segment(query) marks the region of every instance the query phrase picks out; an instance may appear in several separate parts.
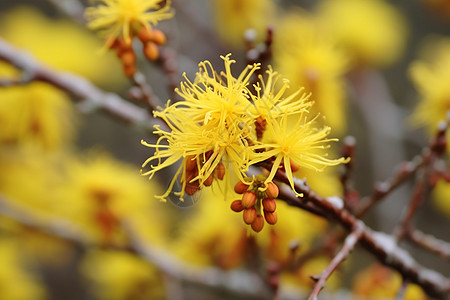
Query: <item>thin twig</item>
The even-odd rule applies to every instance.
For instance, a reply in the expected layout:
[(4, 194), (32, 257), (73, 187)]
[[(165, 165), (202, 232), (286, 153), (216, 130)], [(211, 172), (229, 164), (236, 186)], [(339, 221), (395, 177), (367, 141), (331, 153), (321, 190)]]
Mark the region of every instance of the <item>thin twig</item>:
[(341, 249), (332, 260), (322, 273), (318, 276), (313, 278), (317, 281), (308, 299), (311, 300), (316, 300), (320, 292), (324, 287), (326, 281), (331, 275), (338, 267), (348, 256), (353, 250), (360, 239), (362, 235), (364, 227), (363, 222), (356, 222), (355, 227), (351, 233), (347, 236)]
[(426, 234), (416, 229), (409, 228), (406, 233), (406, 237), (411, 241), (417, 245), (429, 251), (438, 255), (444, 259), (450, 260), (450, 242), (445, 241), (438, 239), (432, 235)]
[(395, 300), (403, 300), (405, 295), (406, 290), (409, 283), (408, 281), (403, 278), (402, 279), (402, 284), (397, 293)]

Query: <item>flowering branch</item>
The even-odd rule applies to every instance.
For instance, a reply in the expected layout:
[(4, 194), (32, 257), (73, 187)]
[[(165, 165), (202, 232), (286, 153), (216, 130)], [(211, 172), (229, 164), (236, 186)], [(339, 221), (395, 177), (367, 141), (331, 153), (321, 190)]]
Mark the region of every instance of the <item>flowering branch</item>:
[(105, 111), (117, 118), (121, 120), (144, 128), (150, 131), (153, 129), (153, 125), (161, 122), (149, 116), (146, 110), (130, 103), (116, 94), (107, 92), (100, 89), (84, 78), (80, 76), (66, 72), (56, 70), (38, 61), (24, 51), (14, 47), (4, 40), (0, 38), (0, 59), (11, 64), (24, 71), (24, 80), (15, 81), (16, 84), (26, 84), (32, 81), (39, 81), (46, 82), (68, 93), (78, 100), (82, 101), (84, 110), (90, 112), (97, 109)]
[(355, 227), (352, 231), (346, 238), (342, 248), (341, 249), (332, 260), (326, 268), (320, 275), (311, 277), (317, 281), (308, 299), (309, 300), (316, 300), (320, 292), (324, 287), (326, 281), (337, 268), (348, 256), (355, 247), (358, 242), (361, 238), (364, 229), (364, 225), (360, 221), (355, 223)]
[[(420, 285), (429, 295), (440, 298), (444, 298), (450, 291), (450, 280), (442, 275), (432, 270), (427, 269), (420, 265), (411, 257), (409, 253), (399, 247), (391, 236), (384, 233), (372, 230), (343, 207), (343, 200), (338, 197), (332, 197), (324, 198), (317, 194), (309, 188), (304, 181), (295, 178), (295, 189), (305, 196), (300, 200), (306, 203), (310, 202), (315, 206), (319, 208), (331, 219), (336, 221), (348, 230), (352, 230), (358, 226), (362, 227), (362, 232), (360, 242), (362, 246), (380, 260), (379, 261), (401, 273), (403, 277), (407, 279), (411, 282)], [(289, 181), (284, 171), (278, 170), (276, 178), (281, 181), (288, 184)], [(294, 202), (297, 200), (290, 199)]]

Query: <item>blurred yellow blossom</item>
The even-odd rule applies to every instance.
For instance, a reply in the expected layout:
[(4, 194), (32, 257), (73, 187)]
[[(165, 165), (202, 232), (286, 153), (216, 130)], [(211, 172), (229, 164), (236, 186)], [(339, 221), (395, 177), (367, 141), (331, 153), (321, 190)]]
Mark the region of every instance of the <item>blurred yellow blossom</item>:
[(390, 4), (386, 1), (382, 0), (325, 0), (319, 6), (318, 13), (324, 25), (330, 36), (335, 38), (339, 44), (343, 46), (348, 52), (352, 59), (355, 66), (362, 65), (381, 67), (391, 64), (401, 55), (405, 47), (406, 35), (406, 28), (405, 21), (399, 12)]
[(131, 299), (135, 300), (154, 299), (165, 299), (164, 292), (164, 285), (162, 276), (156, 268), (141, 258), (131, 253), (124, 252), (113, 250), (91, 250), (86, 254), (81, 263), (80, 270), (85, 279), (90, 290), (99, 300), (126, 300)]
[(173, 251), (181, 258), (186, 261), (201, 266), (217, 266), (224, 269), (228, 269), (237, 267), (242, 264), (246, 256), (246, 251), (249, 246), (247, 238), (247, 231), (240, 216), (236, 214), (229, 209), (229, 202), (224, 200), (223, 191), (210, 189), (202, 191), (199, 199), (209, 201), (200, 201), (196, 204), (195, 209), (180, 229), (180, 236), (176, 239), (172, 246)]
[(173, 17), (173, 11), (170, 10), (171, 0), (167, 1), (162, 5), (160, 0), (92, 0), (91, 2), (98, 5), (86, 8), (85, 15), (88, 21), (88, 27), (93, 30), (100, 30), (103, 36), (107, 37), (106, 45), (110, 46), (116, 38), (122, 38), (127, 44), (131, 44), (132, 38), (142, 27), (150, 28), (151, 25), (155, 25), (160, 21)]
[[(163, 231), (165, 222), (161, 213), (151, 199), (158, 190), (157, 184), (147, 184), (135, 171), (134, 167), (118, 161), (104, 153), (89, 153), (86, 158), (69, 160), (65, 165), (67, 174), (66, 185), (63, 186), (64, 204), (60, 206), (60, 214), (82, 228), (87, 241), (108, 245), (126, 245), (127, 241), (122, 222), (127, 222), (128, 226), (132, 226), (146, 232), (146, 236), (153, 239), (153, 242), (161, 242), (165, 239)], [(151, 226), (152, 222), (156, 222), (159, 226)]]
[(326, 116), (325, 123), (333, 128), (334, 132), (342, 134), (346, 128), (346, 110), (345, 95), (346, 97), (344, 75), (348, 68), (348, 58), (336, 46), (336, 42), (325, 36), (314, 17), (301, 10), (293, 10), (282, 18), (277, 25), (277, 33), (274, 38), (274, 63), (277, 68), (290, 82), (293, 87), (304, 87), (306, 91), (312, 93), (315, 104), (311, 109), (313, 113), (319, 112)]
[[(357, 273), (357, 274), (354, 278), (352, 291), (358, 298), (354, 299), (395, 299), (401, 286), (402, 282), (401, 275), (386, 267), (378, 264), (373, 264), (365, 269)], [(418, 286), (414, 284), (408, 284), (403, 300), (423, 300), (428, 299), (422, 289)]]
[(422, 58), (413, 62), (410, 67), (410, 74), (421, 99), (415, 110), (412, 119), (416, 125), (425, 125), (430, 134), (434, 134), (437, 128), (437, 124), (441, 121), (446, 120), (447, 116), (447, 112), (450, 108), (450, 87), (448, 83), (450, 79), (450, 38), (439, 38), (435, 37), (428, 40), (426, 45), (423, 51)]
[(261, 39), (265, 38), (265, 32), (267, 28), (275, 19), (277, 7), (273, 0), (213, 0), (211, 3), (213, 15), (213, 20), (215, 23), (215, 27), (220, 37), (227, 43), (235, 47), (243, 48), (245, 44), (244, 41), (244, 34), (247, 29), (252, 29), (256, 31), (257, 36)]
[(48, 299), (44, 288), (39, 282), (23, 265), (24, 261), (21, 259), (20, 252), (13, 240), (6, 239), (0, 239), (0, 287), (1, 285), (0, 294), (0, 299), (15, 300), (37, 300)]
[(445, 180), (440, 180), (435, 187), (432, 192), (433, 199), (433, 203), (436, 209), (443, 214), (450, 218), (450, 203), (449, 199), (450, 191), (450, 185), (449, 183), (444, 181)]
[(59, 18), (51, 19), (35, 8), (24, 6), (20, 6), (2, 13), (0, 20), (0, 35), (5, 39), (17, 46), (27, 50), (34, 56), (53, 67), (79, 74), (103, 86), (119, 86), (124, 82), (120, 70), (120, 64), (116, 61), (112, 55), (99, 56), (98, 50), (101, 46), (100, 42), (86, 30), (73, 22)]
[[(0, 88), (0, 126), (2, 129), (0, 132), (0, 142), (3, 146), (7, 145), (24, 146), (33, 146), (46, 151), (59, 149), (65, 146), (74, 137), (74, 110), (69, 98), (65, 93), (46, 83), (38, 82), (33, 82), (29, 84)], [(5, 74), (14, 77), (13, 72), (8, 69), (6, 65), (0, 65), (0, 74)]]

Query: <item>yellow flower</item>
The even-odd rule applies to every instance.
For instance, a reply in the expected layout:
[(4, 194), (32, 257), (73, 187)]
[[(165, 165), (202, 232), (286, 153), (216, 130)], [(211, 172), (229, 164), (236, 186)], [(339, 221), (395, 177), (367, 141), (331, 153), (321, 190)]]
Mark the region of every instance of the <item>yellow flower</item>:
[(336, 38), (337, 42), (343, 46), (353, 58), (356, 66), (360, 64), (378, 67), (389, 65), (397, 59), (403, 51), (405, 45), (406, 31), (405, 21), (397, 10), (386, 1), (382, 0), (327, 0), (320, 3), (318, 13), (331, 37)]
[[(143, 163), (142, 169), (155, 160), (159, 161), (157, 166), (152, 165), (149, 171), (142, 171), (142, 175), (152, 177), (156, 172), (173, 164), (179, 160), (183, 159), (165, 194), (158, 198), (165, 199), (170, 193), (178, 175), (181, 174), (182, 190), (179, 197), (182, 198), (187, 184), (199, 180), (200, 188), (222, 163), (227, 170), (230, 164), (237, 175), (243, 178), (243, 174), (247, 169), (247, 163), (249, 159), (248, 148), (248, 139), (252, 139), (254, 134), (251, 126), (254, 120), (246, 114), (251, 105), (249, 91), (247, 87), (251, 76), (258, 66), (248, 66), (237, 79), (232, 76), (230, 65), (235, 62), (227, 56), (222, 58), (225, 62), (225, 74), (217, 75), (208, 60), (199, 64), (200, 69), (194, 83), (186, 78), (186, 82), (181, 83), (181, 89), (176, 91), (185, 99), (171, 105), (169, 101), (167, 107), (162, 111), (154, 113), (155, 117), (159, 117), (167, 123), (171, 131), (165, 131), (157, 127), (154, 133), (161, 136), (155, 146), (142, 141), (143, 145), (156, 149), (155, 154)], [(187, 180), (188, 174), (195, 167), (198, 174)], [(186, 169), (186, 164), (191, 164), (192, 160), (196, 166)], [(165, 140), (169, 145), (160, 144)], [(166, 159), (162, 163), (161, 159)]]
[(265, 39), (265, 32), (267, 28), (275, 18), (276, 6), (273, 0), (216, 0), (211, 1), (214, 23), (220, 37), (227, 43), (235, 47), (244, 48), (244, 34), (247, 29), (252, 29), (256, 31), (258, 37)]
[(86, 8), (85, 15), (88, 21), (88, 27), (93, 30), (100, 30), (103, 35), (107, 38), (106, 45), (110, 46), (116, 38), (123, 38), (127, 44), (131, 44), (132, 37), (136, 31), (143, 27), (150, 29), (150, 25), (156, 25), (160, 21), (173, 17), (173, 13), (170, 9), (171, 0), (167, 1), (165, 5), (161, 6), (161, 0), (93, 0), (93, 3), (99, 3), (99, 5)]
[(0, 290), (0, 299), (17, 300), (36, 300), (47, 299), (45, 291), (43, 287), (31, 274), (27, 272), (24, 265), (20, 265), (24, 262), (19, 255), (20, 250), (13, 241), (4, 238), (0, 240), (0, 263), (2, 267), (0, 269), (0, 284), (2, 288)]
[(3, 13), (0, 22), (0, 36), (18, 47), (25, 49), (38, 59), (56, 68), (79, 74), (104, 87), (119, 87), (125, 83), (124, 79), (120, 71), (120, 65), (112, 54), (99, 55), (98, 50), (101, 44), (96, 37), (91, 35), (89, 31), (81, 27), (77, 24), (66, 19), (50, 18), (46, 16), (40, 11), (35, 8), (24, 6), (20, 6)]
[[(69, 98), (65, 93), (48, 84), (39, 82), (34, 82), (23, 86), (13, 86), (0, 89), (0, 126), (2, 129), (0, 132), (0, 142), (3, 146), (3, 148), (7, 145), (13, 145), (22, 147), (27, 146), (32, 146), (45, 151), (57, 150), (65, 146), (74, 137), (74, 111)], [(0, 73), (6, 74), (3, 66), (0, 66)]]
[(434, 134), (437, 128), (438, 122), (446, 119), (447, 112), (450, 108), (450, 88), (448, 84), (450, 77), (450, 38), (436, 38), (429, 40), (424, 50), (423, 58), (412, 63), (409, 70), (413, 81), (419, 93), (421, 100), (416, 109), (413, 115), (412, 121), (417, 125), (425, 125), (430, 134)]
[[(395, 299), (402, 282), (401, 276), (384, 266), (374, 264), (356, 274), (353, 281), (353, 292), (356, 296), (378, 299)], [(414, 284), (408, 284), (404, 297), (407, 300), (424, 300), (428, 298), (420, 287)]]
[(348, 57), (336, 47), (336, 42), (325, 36), (316, 19), (301, 10), (295, 10), (283, 17), (277, 27), (277, 33), (274, 37), (274, 63), (277, 68), (290, 82), (292, 86), (303, 86), (307, 92), (312, 93), (315, 104), (310, 110), (314, 113), (319, 112), (326, 116), (326, 123), (337, 133), (343, 133), (346, 128), (346, 119), (345, 86), (344, 75), (348, 68)]
[(326, 138), (330, 132), (330, 127), (317, 128), (314, 123), (316, 118), (308, 121), (306, 116), (302, 113), (298, 118), (295, 124), (288, 126), (288, 118), (286, 114), (277, 119), (267, 119), (267, 129), (262, 143), (253, 147), (254, 153), (250, 164), (254, 164), (274, 157), (275, 159), (269, 175), (266, 180), (266, 183), (271, 182), (280, 166), (284, 167), (292, 188), (295, 192), (292, 168), (293, 164), (298, 167), (312, 169), (317, 171), (321, 171), (327, 166), (333, 166), (348, 162), (345, 158), (331, 159), (327, 158), (327, 154), (324, 150), (329, 148), (329, 142), (337, 141), (337, 139)]
[(450, 191), (450, 184), (444, 181), (445, 180), (440, 180), (435, 187), (432, 192), (433, 200), (433, 204), (437, 211), (438, 211), (450, 218), (450, 203), (449, 199)]
[(111, 300), (144, 299), (164, 299), (164, 286), (162, 276), (155, 267), (137, 256), (130, 253), (112, 250), (91, 250), (83, 259), (81, 263), (81, 273), (87, 280), (91, 287), (91, 291), (98, 299)]
[[(323, 165), (334, 165), (344, 162), (344, 160), (330, 160), (321, 155), (312, 153), (313, 149), (324, 148), (323, 144), (331, 140), (324, 139), (329, 130), (328, 126), (321, 130), (314, 130), (311, 122), (306, 122), (302, 117), (313, 103), (308, 102), (309, 96), (302, 93), (302, 88), (287, 96), (288, 81), (284, 81), (280, 89), (276, 89), (276, 83), (281, 77), (269, 67), (266, 80), (260, 76), (260, 83), (256, 84), (254, 94), (247, 88), (251, 76), (260, 65), (247, 66), (236, 79), (231, 72), (231, 64), (235, 62), (228, 55), (222, 58), (225, 63), (225, 71), (218, 76), (208, 61), (200, 63), (200, 69), (194, 82), (187, 80), (181, 84), (181, 90), (176, 90), (185, 100), (172, 104), (168, 103), (165, 109), (154, 114), (164, 120), (169, 128), (169, 132), (157, 127), (154, 133), (161, 136), (155, 145), (142, 141), (143, 145), (156, 149), (155, 154), (145, 161), (142, 168), (148, 165), (152, 168), (147, 171), (141, 171), (143, 175), (151, 177), (158, 171), (171, 165), (182, 159), (182, 163), (178, 168), (165, 194), (159, 197), (164, 199), (169, 195), (179, 174), (182, 189), (179, 194), (181, 199), (186, 191), (189, 195), (196, 192), (191, 189), (210, 185), (215, 175), (220, 179), (224, 177), (218, 175), (221, 167), (228, 173), (230, 166), (241, 181), (247, 181), (246, 174), (250, 165), (266, 160), (281, 153), (275, 162), (273, 170), (266, 182), (271, 181), (283, 157), (302, 166), (312, 166), (314, 162)], [(288, 130), (285, 118), (299, 114), (301, 120), (293, 130)], [(275, 141), (261, 143), (260, 139), (266, 128), (266, 123), (272, 136), (276, 136)], [(157, 161), (159, 165), (151, 166), (152, 161)], [(289, 167), (289, 177), (292, 182), (292, 174)], [(275, 145), (279, 142), (284, 145)], [(289, 151), (284, 149), (289, 146)]]
[[(70, 159), (65, 165), (67, 174), (66, 183), (62, 188), (64, 203), (58, 206), (59, 215), (73, 222), (82, 229), (87, 241), (109, 245), (124, 245), (127, 241), (122, 226), (122, 221), (126, 221), (128, 225), (143, 233), (154, 242), (163, 243), (164, 237), (163, 231), (165, 222), (162, 212), (157, 208), (158, 204), (148, 200), (159, 191), (156, 185), (148, 185), (145, 180), (135, 173), (134, 167), (115, 160), (107, 155), (100, 153), (92, 153), (85, 159)], [(157, 227), (149, 225), (148, 220), (158, 221), (159, 225)]]

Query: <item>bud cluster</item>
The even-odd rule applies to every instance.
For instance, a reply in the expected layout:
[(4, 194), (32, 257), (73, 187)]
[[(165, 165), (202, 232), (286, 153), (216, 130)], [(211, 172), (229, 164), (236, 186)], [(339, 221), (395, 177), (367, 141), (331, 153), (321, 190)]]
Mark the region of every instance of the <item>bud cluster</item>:
[[(166, 36), (162, 31), (149, 28), (143, 27), (138, 31), (137, 31), (136, 35), (143, 45), (143, 52), (146, 58), (152, 61), (156, 61), (159, 57), (159, 52), (158, 45), (163, 45), (166, 41)], [(132, 45), (132, 41), (127, 41), (123, 38), (116, 38), (111, 45), (110, 48), (116, 50), (116, 53), (122, 63), (124, 74), (129, 77), (133, 76), (136, 71), (136, 55), (133, 49)]]
[(264, 226), (264, 219), (268, 224), (273, 225), (277, 223), (276, 203), (275, 199), (278, 197), (279, 191), (277, 185), (272, 182), (265, 184), (263, 179), (258, 176), (250, 186), (244, 182), (240, 181), (234, 186), (235, 193), (242, 194), (242, 198), (231, 203), (231, 209), (236, 212), (243, 212), (243, 219), (246, 224), (251, 225), (251, 228), (256, 232), (261, 231)]
[[(193, 195), (200, 189), (200, 185), (207, 186), (211, 186), (215, 177), (220, 180), (224, 179), (225, 171), (225, 167), (223, 163), (219, 163), (212, 173), (201, 183), (199, 179), (193, 180), (194, 178), (198, 177), (199, 172), (199, 168), (203, 167), (201, 161), (197, 159), (193, 156), (187, 156), (186, 161), (185, 168), (184, 168), (186, 184), (184, 189), (186, 194)], [(212, 151), (208, 151), (205, 155), (206, 162), (212, 154)], [(180, 177), (179, 180), (182, 185), (183, 183), (183, 177)]]

